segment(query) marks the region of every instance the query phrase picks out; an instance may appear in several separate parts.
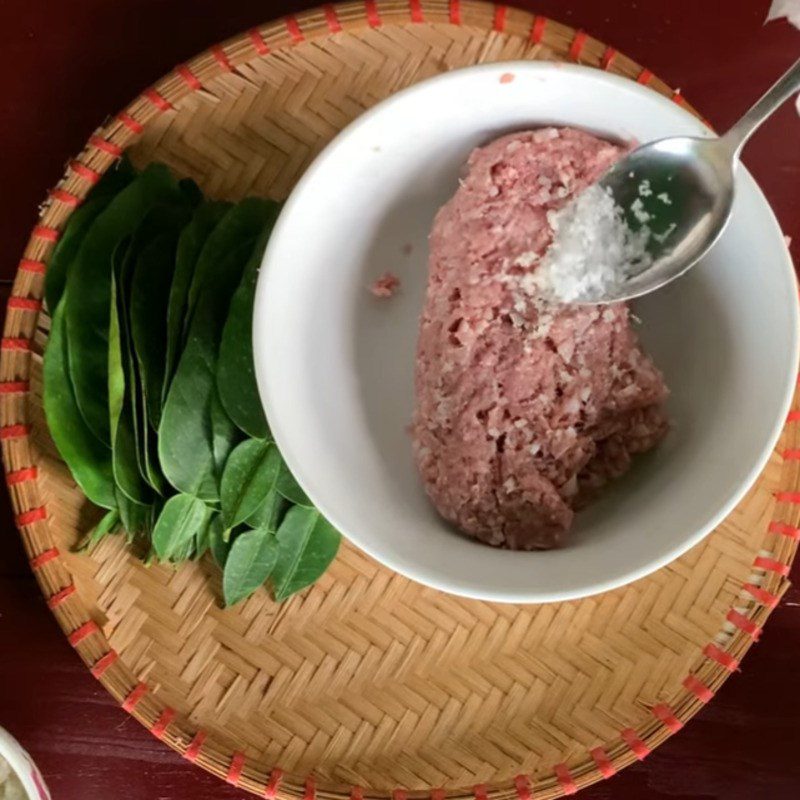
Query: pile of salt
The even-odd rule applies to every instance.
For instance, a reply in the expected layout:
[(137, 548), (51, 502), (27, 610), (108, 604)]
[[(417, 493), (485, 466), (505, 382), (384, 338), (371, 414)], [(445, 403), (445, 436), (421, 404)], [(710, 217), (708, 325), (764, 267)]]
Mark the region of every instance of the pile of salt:
[(541, 293), (561, 302), (575, 302), (613, 293), (630, 277), (644, 269), (652, 262), (647, 247), (651, 234), (645, 220), (636, 214), (643, 226), (634, 232), (626, 223), (623, 211), (603, 188), (596, 184), (589, 187), (561, 209), (547, 213), (548, 222), (553, 231), (553, 241), (543, 256), (537, 268), (523, 279), (523, 288), (530, 294)]

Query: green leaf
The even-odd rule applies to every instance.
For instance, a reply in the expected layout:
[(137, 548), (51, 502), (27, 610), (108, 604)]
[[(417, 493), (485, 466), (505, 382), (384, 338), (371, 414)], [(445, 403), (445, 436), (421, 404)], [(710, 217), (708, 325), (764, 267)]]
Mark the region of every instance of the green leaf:
[(197, 208), (192, 219), (181, 232), (178, 242), (175, 260), (175, 267), (169, 292), (167, 316), (167, 332), (164, 383), (162, 389), (162, 403), (166, 400), (167, 394), (176, 369), (179, 357), (185, 345), (187, 329), (188, 294), (197, 260), (208, 237), (222, 218), (231, 207), (229, 203), (215, 202), (205, 202)]
[(202, 191), (196, 182), (190, 178), (184, 178), (179, 181), (179, 186), (181, 191), (192, 206), (197, 206), (203, 202), (203, 196)]
[(239, 285), (232, 299), (221, 340), (217, 374), (217, 381), (221, 399), (226, 411), (237, 426), (248, 435), (255, 438), (267, 438), (269, 432), (255, 377), (252, 340), (252, 323), (255, 291), (258, 273), (265, 249), (280, 208), (279, 204), (275, 203), (270, 206), (270, 215), (254, 247)]
[(278, 557), (272, 573), (272, 582), (275, 599), (281, 601), (312, 584), (324, 573), (335, 557), (340, 543), (340, 534), (316, 509), (297, 506), (288, 511), (277, 533), (278, 549)]
[(112, 256), (119, 242), (134, 233), (140, 221), (156, 202), (185, 202), (175, 181), (163, 165), (150, 165), (111, 201), (97, 217), (86, 234), (67, 274), (67, 289), (74, 302), (66, 305), (65, 318), (72, 380), (77, 404), (90, 430), (104, 443), (110, 444), (108, 404), (108, 349), (111, 265)]
[(120, 523), (120, 517), (117, 509), (112, 509), (107, 512), (93, 529), (73, 548), (73, 552), (91, 551), (97, 543), (107, 535), (113, 532)]
[(236, 441), (235, 428), (222, 411), (217, 392), (216, 371), (219, 343), (231, 297), (240, 279), (255, 236), (261, 230), (267, 206), (265, 201), (248, 200), (229, 210), (207, 239), (199, 258), (189, 297), (190, 328), (186, 344), (168, 393), (159, 430), (159, 459), (165, 476), (177, 490), (214, 502), (219, 499), (219, 481), (222, 461)]
[(148, 504), (151, 498), (150, 488), (142, 479), (137, 458), (137, 448), (135, 423), (130, 393), (126, 389), (125, 361), (128, 357), (122, 339), (120, 319), (122, 302), (117, 292), (117, 281), (113, 273), (111, 278), (108, 347), (108, 379), (109, 425), (112, 438), (112, 460), (114, 480), (120, 491), (130, 500), (142, 504)]
[(159, 560), (181, 560), (187, 557), (187, 545), (193, 545), (197, 536), (208, 523), (210, 511), (202, 500), (186, 494), (177, 494), (167, 500), (155, 524), (152, 535), (153, 546)]
[(256, 439), (249, 439), (238, 445), (229, 456), (222, 475), (220, 495), (224, 526), (231, 528), (243, 522), (251, 516), (274, 490), (282, 461), (277, 449), (273, 444)]
[(124, 324), (124, 357), (138, 470), (144, 483), (163, 496), (167, 490), (167, 484), (158, 464), (156, 428), (150, 419), (154, 414), (157, 421), (161, 411), (161, 399), (164, 365), (164, 347), (167, 294), (173, 268), (176, 245), (181, 230), (191, 217), (191, 207), (180, 192), (171, 203), (157, 202), (145, 214), (132, 237), (128, 237), (129, 245), (120, 263), (115, 263), (115, 274), (119, 275), (120, 318)]
[(285, 462), (282, 462), (280, 471), (276, 485), (277, 491), (288, 500), (297, 505), (306, 507), (313, 508), (313, 504), (296, 481)]
[[(247, 198), (228, 210), (208, 237), (198, 258), (190, 286), (187, 302), (187, 317), (191, 328), (198, 304), (205, 298), (210, 298), (216, 309), (217, 343), (226, 319), (231, 298), (240, 281), (245, 266), (255, 242), (272, 214), (274, 203), (258, 198)], [(221, 268), (230, 251), (242, 246), (247, 252), (235, 273)]]
[(292, 504), (281, 495), (274, 489), (267, 494), (267, 495), (258, 506), (253, 513), (248, 516), (245, 522), (250, 528), (265, 528), (276, 532), (283, 517)]
[(167, 336), (167, 311), (169, 290), (175, 265), (178, 229), (155, 238), (143, 248), (137, 260), (132, 279), (130, 295), (130, 323), (133, 346), (142, 380), (142, 386), (148, 419), (154, 430), (158, 428), (162, 407), (162, 394), (166, 365), (165, 343)]
[(83, 240), (95, 219), (108, 205), (116, 194), (120, 191), (133, 179), (135, 172), (127, 159), (122, 159), (117, 165), (110, 168), (103, 176), (98, 184), (90, 193), (86, 201), (72, 213), (49, 259), (45, 276), (45, 298), (50, 315), (52, 316), (63, 294), (69, 270)]
[(220, 513), (215, 513), (210, 520), (207, 528), (209, 543), (209, 548), (216, 563), (220, 569), (224, 569), (230, 548), (230, 544), (227, 540), (225, 535), (226, 531)]
[(276, 562), (277, 548), (274, 534), (266, 529), (260, 529), (240, 533), (231, 546), (223, 572), (223, 594), (226, 606), (231, 606), (251, 595), (269, 576)]
[[(141, 480), (149, 484), (144, 454), (146, 434), (141, 380), (133, 348), (130, 321), (130, 289), (134, 265), (135, 236), (129, 236), (119, 242), (112, 257), (112, 286), (116, 299), (116, 332), (113, 327), (114, 319), (109, 319), (109, 407), (112, 442), (116, 440), (118, 419), (125, 415), (126, 424), (132, 432), (133, 452), (131, 457), (129, 446), (124, 457), (135, 463)], [(114, 351), (117, 345), (115, 335), (119, 336), (119, 358)], [(124, 396), (119, 395), (119, 389), (124, 382)], [(121, 366), (121, 375), (111, 370), (117, 370), (118, 362)], [(120, 450), (117, 454), (117, 460), (124, 456)], [(126, 473), (133, 479), (129, 468)], [(121, 441), (116, 450), (123, 446)], [(130, 435), (127, 440), (130, 445)]]
[(117, 489), (116, 496), (117, 506), (123, 528), (129, 535), (129, 540), (136, 535), (144, 533), (151, 529), (151, 522), (152, 504), (144, 504), (133, 501)]
[(224, 468), (232, 451), (242, 440), (242, 435), (227, 414), (221, 403), (218, 392), (213, 388), (210, 409), (210, 421), (212, 441), (212, 449), (214, 465), (214, 475), (217, 486), (220, 483)]
[(214, 512), (210, 510), (205, 523), (196, 534), (194, 544), (194, 558), (199, 559), (208, 551), (211, 546), (211, 526), (214, 515), (218, 512)]
[(95, 437), (86, 424), (78, 408), (70, 378), (70, 369), (64, 313), (67, 300), (66, 294), (56, 308), (51, 324), (50, 336), (44, 356), (43, 377), (44, 381), (43, 402), (49, 430), (57, 449), (69, 468), (76, 482), (90, 501), (99, 506), (109, 509), (115, 508), (116, 503), (112, 465), (112, 451)]

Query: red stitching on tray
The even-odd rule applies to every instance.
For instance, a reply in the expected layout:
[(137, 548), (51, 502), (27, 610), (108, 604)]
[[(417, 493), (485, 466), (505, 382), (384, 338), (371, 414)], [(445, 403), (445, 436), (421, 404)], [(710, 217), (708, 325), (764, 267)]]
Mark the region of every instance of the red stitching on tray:
[(295, 16), (290, 15), (284, 18), (284, 22), (287, 30), (294, 44), (295, 43), (300, 43), (304, 41), (305, 37)]
[(659, 704), (653, 707), (652, 712), (670, 731), (674, 733), (682, 729), (683, 724), (674, 714), (671, 708), (665, 704)]
[(577, 30), (570, 47), (569, 56), (573, 61), (578, 61), (589, 35), (584, 30)]
[(63, 203), (74, 208), (80, 205), (83, 199), (74, 194), (62, 189), (54, 189), (49, 192), (50, 198)]
[(202, 84), (186, 64), (182, 64), (175, 66), (175, 72), (186, 84), (193, 92), (202, 89)]
[(42, 225), (38, 225), (33, 228), (32, 237), (38, 238), (50, 242), (57, 242), (60, 236), (60, 231), (54, 228)]
[(561, 763), (554, 766), (554, 771), (565, 795), (572, 795), (577, 793), (577, 787), (568, 769), (565, 764)]
[(365, 0), (365, 12), (368, 22), (371, 27), (379, 27), (382, 23), (378, 10), (376, 0)]
[(341, 32), (342, 28), (335, 7), (329, 3), (323, 6), (326, 21), (329, 29), (333, 33)]
[(8, 486), (17, 485), (21, 483), (36, 479), (38, 471), (36, 466), (29, 467), (9, 472), (6, 475), (6, 481)]
[(479, 784), (473, 787), (473, 792), (476, 800), (488, 800), (488, 792), (486, 784)]
[(616, 770), (611, 763), (604, 749), (600, 747), (596, 747), (589, 752), (603, 777), (608, 778), (616, 774)]
[(106, 153), (114, 157), (120, 157), (124, 150), (119, 146), (97, 135), (92, 135), (89, 140), (89, 144)]
[(514, 780), (514, 784), (519, 800), (532, 800), (532, 796), (529, 779), (524, 775), (517, 775)]
[(393, 800), (407, 800), (407, 793), (402, 789), (397, 788), (392, 791), (392, 796)]
[(4, 382), (0, 382), (0, 394), (26, 393), (29, 389), (29, 383), (26, 381), (6, 381)]
[(358, 786), (353, 786), (351, 790), (350, 800), (363, 800), (363, 791), (362, 787)]
[(0, 349), (11, 351), (30, 351), (31, 347), (31, 342), (29, 339), (21, 338), (14, 338), (8, 337), (0, 339)]
[(726, 620), (741, 630), (749, 634), (754, 641), (758, 641), (762, 632), (762, 628), (742, 614), (734, 609), (731, 609), (726, 616)]
[(233, 71), (233, 67), (227, 55), (221, 45), (213, 45), (210, 49), (212, 56), (222, 69), (229, 72)]
[(151, 87), (142, 92), (142, 97), (146, 99), (159, 110), (163, 112), (167, 111), (173, 108), (172, 104), (157, 90)]
[(264, 797), (268, 800), (274, 800), (281, 784), (283, 777), (283, 771), (278, 768), (274, 768), (270, 775), (269, 782), (266, 787), (264, 793)]
[(199, 755), (202, 746), (207, 736), (206, 731), (200, 730), (197, 732), (184, 753), (184, 757), (191, 762), (195, 762)]
[(7, 303), (7, 309), (14, 309), (38, 312), (42, 306), (42, 301), (38, 299), (18, 296), (10, 296)]
[(41, 506), (39, 507), (28, 510), (17, 515), (16, 522), (18, 527), (23, 527), (46, 519), (47, 513), (45, 506)]
[(248, 33), (251, 41), (258, 55), (269, 55), (270, 49), (263, 36), (258, 28), (251, 28)]
[(639, 83), (643, 85), (648, 85), (654, 76), (652, 72), (649, 69), (643, 68), (639, 74), (636, 80)]
[(30, 426), (22, 424), (16, 424), (0, 427), (0, 440), (8, 440), (27, 437), (30, 432)]
[(81, 177), (88, 181), (92, 185), (96, 184), (101, 179), (101, 173), (77, 161), (71, 161), (70, 166), (71, 170)]
[(800, 409), (795, 409), (797, 410), (792, 410), (788, 413), (787, 418), (787, 422), (795, 422), (800, 420)]
[(681, 106), (685, 105), (685, 101), (681, 93), (681, 89), (677, 89), (673, 91), (671, 98), (672, 101)]
[(132, 712), (144, 696), (148, 693), (149, 689), (145, 683), (139, 682), (125, 699), (122, 704), (122, 709), (129, 713)]
[(75, 585), (71, 584), (50, 596), (47, 600), (48, 609), (52, 610), (56, 608), (64, 602), (77, 591)]
[(233, 754), (226, 777), (225, 778), (226, 782), (234, 786), (237, 786), (242, 773), (245, 761), (245, 753), (236, 750)]
[(638, 760), (643, 760), (650, 754), (651, 750), (639, 737), (634, 730), (630, 728), (626, 728), (621, 733), (622, 738), (628, 745), (635, 755)]
[(35, 260), (23, 258), (20, 261), (18, 265), (18, 270), (28, 272), (39, 274), (44, 274), (46, 270), (46, 266), (43, 262)]
[(783, 451), (782, 456), (783, 460), (788, 460), (786, 461), (795, 460), (800, 460), (800, 449), (788, 449)]
[(507, 12), (507, 8), (505, 5), (497, 4), (495, 6), (493, 22), (493, 30), (497, 32), (503, 32), (505, 29)]
[(784, 577), (788, 576), (790, 569), (789, 565), (767, 557), (759, 556), (755, 558), (753, 566), (756, 568), (774, 572)]
[(600, 65), (603, 70), (609, 70), (611, 67), (618, 54), (618, 51), (612, 47), (608, 46), (602, 55)]
[(800, 504), (800, 492), (784, 491), (784, 492), (775, 492), (775, 498), (777, 502), (783, 502), (791, 504)]
[(778, 605), (780, 598), (777, 596), (765, 590), (750, 583), (745, 583), (742, 588), (752, 596), (759, 603), (773, 610)]
[(154, 736), (160, 740), (163, 739), (167, 728), (175, 718), (177, 713), (172, 707), (165, 707), (161, 714), (154, 724), (151, 726), (150, 731)]
[(99, 679), (108, 669), (113, 664), (117, 661), (118, 655), (116, 651), (112, 649), (98, 659), (91, 668), (91, 673), (95, 678)]
[(144, 126), (136, 120), (130, 115), (124, 112), (122, 112), (117, 115), (117, 120), (135, 134), (141, 134), (144, 130)]
[(423, 9), (422, 11), (421, 0), (409, 0), (410, 17), (412, 22), (416, 23), (420, 23), (424, 22)]
[(791, 539), (800, 540), (800, 528), (781, 522), (773, 521), (768, 524), (768, 531), (775, 534), (787, 536)]
[(449, 5), (449, 20), (451, 24), (458, 25), (462, 23), (461, 9), (460, 0), (450, 0)]
[(692, 674), (690, 674), (683, 680), (683, 686), (697, 697), (702, 703), (707, 703), (714, 697), (714, 692)]
[(35, 571), (47, 563), (59, 557), (60, 553), (56, 547), (44, 551), (38, 555), (30, 559), (31, 568)]
[(710, 659), (715, 661), (723, 666), (730, 672), (737, 671), (739, 664), (738, 660), (711, 642), (703, 650), (704, 654)]
[(69, 634), (68, 639), (69, 643), (74, 647), (75, 647), (87, 638), (97, 632), (99, 632), (99, 628), (96, 622), (92, 620), (90, 620), (85, 623)]
[(313, 776), (309, 776), (306, 780), (305, 785), (305, 789), (304, 800), (315, 800), (316, 796), (316, 789), (315, 782)]
[(532, 43), (537, 44), (542, 41), (547, 23), (547, 18), (540, 16), (535, 16), (531, 28), (530, 39)]
[(430, 796), (431, 800), (445, 800), (446, 796), (445, 790), (441, 788), (431, 789)]

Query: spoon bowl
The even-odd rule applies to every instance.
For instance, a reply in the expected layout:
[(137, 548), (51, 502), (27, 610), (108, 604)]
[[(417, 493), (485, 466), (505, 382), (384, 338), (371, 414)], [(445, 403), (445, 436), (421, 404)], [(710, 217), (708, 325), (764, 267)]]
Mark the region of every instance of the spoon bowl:
[(683, 274), (707, 253), (724, 231), (730, 217), (734, 197), (733, 152), (719, 144), (721, 140), (690, 137), (673, 137), (652, 142), (638, 148), (607, 172), (600, 181), (600, 185), (611, 194), (617, 204), (624, 212), (628, 226), (635, 230), (646, 224), (652, 233), (646, 246), (652, 265), (617, 286), (612, 297), (606, 292), (584, 297), (582, 301), (592, 303), (628, 300), (655, 290)]
[[(736, 166), (743, 146), (761, 123), (800, 87), (800, 59), (750, 108), (750, 110), (721, 138), (674, 137), (653, 141), (634, 150), (605, 174), (598, 183), (613, 199), (629, 229), (635, 234), (647, 226), (646, 246), (647, 265), (610, 285), (600, 282), (586, 289), (578, 302), (591, 304), (624, 301), (652, 292), (684, 274), (706, 254), (718, 240), (727, 225), (733, 207)], [(620, 274), (625, 274), (633, 265), (620, 265)]]

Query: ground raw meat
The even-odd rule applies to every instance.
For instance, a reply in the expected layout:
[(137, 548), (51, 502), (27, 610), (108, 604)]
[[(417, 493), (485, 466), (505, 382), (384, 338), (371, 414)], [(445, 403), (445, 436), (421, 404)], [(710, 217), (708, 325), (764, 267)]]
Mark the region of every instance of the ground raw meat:
[(502, 138), (472, 153), (458, 191), (437, 214), (430, 237), (429, 279), (418, 344), (415, 382), (416, 404), (412, 428), (415, 456), (427, 493), (442, 516), (469, 535), (492, 545), (525, 550), (558, 547), (572, 522), (574, 513), (603, 484), (628, 470), (632, 456), (656, 446), (668, 429), (663, 405), (668, 393), (661, 374), (640, 348), (625, 304), (600, 307), (552, 305), (543, 301), (530, 277), (552, 238), (546, 212), (562, 207), (569, 197), (594, 182), (625, 150), (579, 130), (547, 128)]
[(386, 272), (372, 283), (369, 288), (373, 296), (380, 299), (386, 299), (392, 297), (400, 286), (400, 281), (397, 276), (390, 272)]

